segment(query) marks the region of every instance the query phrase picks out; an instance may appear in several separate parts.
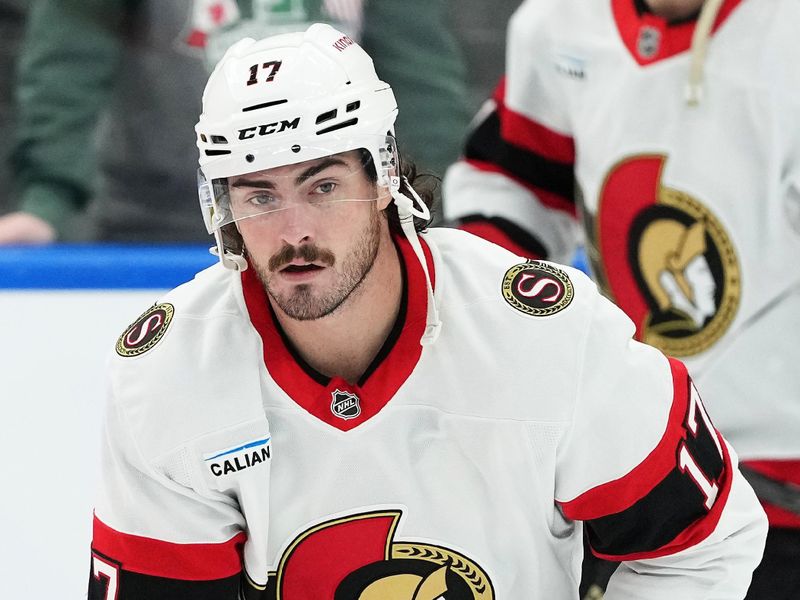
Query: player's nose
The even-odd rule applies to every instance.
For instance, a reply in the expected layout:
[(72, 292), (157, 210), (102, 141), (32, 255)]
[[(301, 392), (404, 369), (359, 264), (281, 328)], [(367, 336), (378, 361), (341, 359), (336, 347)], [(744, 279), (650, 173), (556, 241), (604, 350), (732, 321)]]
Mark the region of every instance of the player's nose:
[(295, 246), (303, 242), (313, 241), (318, 223), (319, 211), (307, 202), (300, 200), (295, 200), (289, 209), (279, 214), (282, 221), (281, 226), (281, 230), (282, 240), (290, 245)]

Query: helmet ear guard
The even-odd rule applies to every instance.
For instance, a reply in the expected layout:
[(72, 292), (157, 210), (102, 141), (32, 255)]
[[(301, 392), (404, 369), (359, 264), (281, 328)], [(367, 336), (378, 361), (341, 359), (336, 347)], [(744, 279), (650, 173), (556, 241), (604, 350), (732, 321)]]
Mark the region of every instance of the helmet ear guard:
[[(378, 172), (378, 184), (387, 186), (392, 193), (399, 191), (401, 180), (399, 164), (399, 155), (394, 137), (387, 133), (386, 143), (379, 148), (378, 155), (379, 159), (375, 166), (380, 165), (381, 169)], [(384, 180), (381, 180), (381, 173), (384, 173)]]

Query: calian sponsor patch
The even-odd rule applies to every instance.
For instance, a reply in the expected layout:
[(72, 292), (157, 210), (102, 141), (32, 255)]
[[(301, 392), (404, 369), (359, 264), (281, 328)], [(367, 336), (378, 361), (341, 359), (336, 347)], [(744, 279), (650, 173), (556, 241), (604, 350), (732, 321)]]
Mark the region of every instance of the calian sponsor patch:
[(270, 437), (256, 440), (228, 449), (213, 453), (202, 455), (209, 470), (214, 477), (219, 477), (231, 474), (266, 463), (271, 457)]

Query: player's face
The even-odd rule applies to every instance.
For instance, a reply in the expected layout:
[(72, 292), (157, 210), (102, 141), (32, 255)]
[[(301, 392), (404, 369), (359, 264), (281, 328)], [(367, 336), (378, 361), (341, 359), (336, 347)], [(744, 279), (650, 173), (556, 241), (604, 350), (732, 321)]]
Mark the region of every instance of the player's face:
[(318, 319), (332, 313), (354, 293), (372, 267), (379, 249), (382, 235), (389, 235), (383, 210), (388, 204), (390, 195), (371, 181), (364, 170), (358, 152), (349, 152), (302, 163), (267, 170), (235, 178), (230, 182), (231, 206), (246, 203), (262, 205), (273, 202), (284, 209), (237, 221), (237, 225), (243, 239), (248, 258), (275, 304), (291, 318), (302, 320)]

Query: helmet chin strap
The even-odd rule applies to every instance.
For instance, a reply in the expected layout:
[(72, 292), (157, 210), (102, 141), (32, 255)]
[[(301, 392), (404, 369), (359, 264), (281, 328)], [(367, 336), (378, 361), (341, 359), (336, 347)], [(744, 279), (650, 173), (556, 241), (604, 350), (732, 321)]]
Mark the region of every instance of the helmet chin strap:
[(435, 301), (433, 289), (427, 264), (414, 224), (414, 216), (426, 220), (430, 220), (430, 212), (428, 208), (411, 186), (407, 179), (403, 176), (403, 181), (414, 199), (413, 200), (395, 188), (390, 192), (397, 207), (402, 230), (410, 244), (423, 270), (426, 279), (427, 297), (427, 314), (425, 331), (420, 343), (424, 346), (433, 344), (437, 339), (441, 329), (441, 323)]

